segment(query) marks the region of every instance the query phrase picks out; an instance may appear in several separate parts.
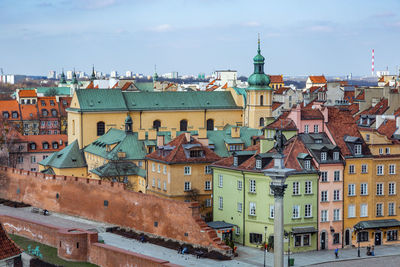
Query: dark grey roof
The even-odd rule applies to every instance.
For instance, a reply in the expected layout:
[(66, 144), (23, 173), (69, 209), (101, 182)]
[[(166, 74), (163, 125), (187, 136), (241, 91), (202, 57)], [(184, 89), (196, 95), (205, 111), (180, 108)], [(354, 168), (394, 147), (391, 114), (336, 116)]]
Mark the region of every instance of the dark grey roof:
[(109, 162), (101, 166), (89, 171), (101, 177), (114, 177), (123, 176), (138, 175), (144, 177), (146, 177), (146, 171), (137, 167), (135, 163), (129, 162), (125, 162), (120, 161), (116, 162)]
[(308, 227), (293, 227), (292, 230), (293, 234), (298, 234), (309, 233), (313, 233), (317, 232), (317, 229), (315, 227), (311, 226), (306, 226)]
[(207, 222), (207, 225), (212, 228), (215, 229), (216, 229), (233, 228), (235, 225), (236, 227), (236, 225), (224, 222), (225, 221), (213, 221), (211, 222)]
[(247, 156), (256, 154), (257, 150), (245, 150), (243, 151), (236, 151), (232, 154), (239, 156)]
[(395, 219), (384, 219), (382, 220), (376, 220), (362, 221), (353, 226), (355, 227), (353, 228), (366, 229), (386, 228), (391, 227), (399, 227), (400, 225), (400, 221), (399, 221)]
[(358, 142), (362, 142), (359, 137), (347, 136), (345, 136), (344, 139), (345, 142), (355, 143)]

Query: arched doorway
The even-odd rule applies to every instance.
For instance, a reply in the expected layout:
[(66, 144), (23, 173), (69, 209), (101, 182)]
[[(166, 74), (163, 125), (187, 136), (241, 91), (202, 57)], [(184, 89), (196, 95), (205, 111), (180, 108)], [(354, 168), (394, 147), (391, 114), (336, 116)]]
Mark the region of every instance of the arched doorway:
[(180, 123), (180, 131), (187, 131), (187, 120), (181, 120)]
[(154, 120), (153, 123), (153, 128), (156, 129), (157, 132), (161, 126), (161, 121), (159, 120)]
[(351, 245), (350, 244), (350, 230), (348, 229), (346, 229), (345, 234), (345, 246)]
[(321, 231), (320, 244), (320, 249), (322, 250), (326, 249), (326, 233), (324, 230), (322, 233)]
[(207, 130), (214, 130), (214, 120), (212, 119), (208, 119), (207, 122)]

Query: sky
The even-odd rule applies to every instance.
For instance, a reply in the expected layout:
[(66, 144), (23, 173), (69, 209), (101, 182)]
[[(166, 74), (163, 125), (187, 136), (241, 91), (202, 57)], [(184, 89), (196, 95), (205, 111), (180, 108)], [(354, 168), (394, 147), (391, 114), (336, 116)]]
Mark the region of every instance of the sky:
[(299, 75), (323, 74), (328, 75), (371, 75), (371, 51), (375, 48), (375, 70), (387, 70), (397, 73), (400, 62), (400, 0), (275, 0), (79, 0), (0, 0), (0, 66), (5, 73), (37, 75), (47, 75), (49, 70), (73, 69), (90, 72), (93, 63), (97, 70), (108, 73), (115, 69), (122, 74), (128, 69), (136, 73), (153, 74), (155, 64), (159, 74), (174, 71), (184, 74), (210, 73), (220, 69), (236, 69), (240, 75), (249, 76), (253, 72), (252, 58), (256, 55), (258, 33), (260, 33), (262, 53), (266, 59), (266, 72), (270, 74)]

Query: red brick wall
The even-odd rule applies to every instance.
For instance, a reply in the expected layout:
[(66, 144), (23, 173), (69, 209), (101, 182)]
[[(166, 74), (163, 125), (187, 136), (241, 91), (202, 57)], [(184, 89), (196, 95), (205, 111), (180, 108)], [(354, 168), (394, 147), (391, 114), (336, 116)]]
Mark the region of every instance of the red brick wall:
[[(215, 231), (209, 228), (200, 218), (195, 204), (163, 199), (156, 196), (133, 192), (124, 189), (123, 184), (73, 177), (51, 175), (8, 168), (0, 167), (0, 198), (23, 202), (36, 207), (45, 208), (52, 211), (79, 216), (86, 218), (110, 223), (163, 237), (217, 250), (221, 252), (230, 254), (231, 250), (216, 237)], [(108, 200), (108, 206), (103, 205)], [(154, 226), (156, 221), (159, 226)], [(59, 198), (55, 198), (58, 193)]]

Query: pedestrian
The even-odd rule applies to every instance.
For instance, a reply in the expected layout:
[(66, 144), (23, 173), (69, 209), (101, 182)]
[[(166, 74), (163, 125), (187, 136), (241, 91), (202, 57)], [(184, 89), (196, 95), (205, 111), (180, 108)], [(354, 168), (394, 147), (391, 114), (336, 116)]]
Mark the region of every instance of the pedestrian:
[(374, 245), (372, 245), (371, 254), (373, 256), (375, 256), (374, 251)]
[(334, 252), (335, 254), (336, 259), (338, 259), (339, 258), (338, 253), (339, 251), (337, 247)]

